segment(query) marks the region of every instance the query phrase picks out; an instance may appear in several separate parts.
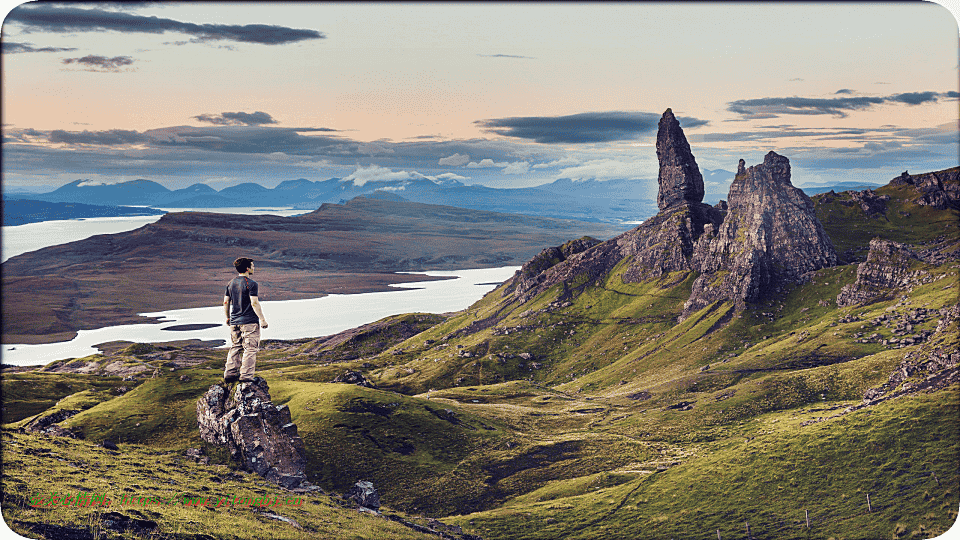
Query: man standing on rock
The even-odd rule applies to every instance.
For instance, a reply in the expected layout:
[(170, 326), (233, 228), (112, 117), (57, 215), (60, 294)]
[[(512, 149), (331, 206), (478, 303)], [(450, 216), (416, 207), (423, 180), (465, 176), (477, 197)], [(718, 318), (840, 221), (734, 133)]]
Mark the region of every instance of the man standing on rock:
[(241, 257), (235, 260), (234, 265), (239, 275), (227, 284), (223, 303), (225, 310), (227, 324), (230, 328), (231, 344), (227, 357), (224, 374), (224, 382), (228, 384), (238, 381), (248, 382), (254, 379), (257, 352), (259, 351), (260, 329), (268, 327), (259, 302), (258, 293), (258, 283), (249, 278), (254, 274), (254, 265), (251, 258)]

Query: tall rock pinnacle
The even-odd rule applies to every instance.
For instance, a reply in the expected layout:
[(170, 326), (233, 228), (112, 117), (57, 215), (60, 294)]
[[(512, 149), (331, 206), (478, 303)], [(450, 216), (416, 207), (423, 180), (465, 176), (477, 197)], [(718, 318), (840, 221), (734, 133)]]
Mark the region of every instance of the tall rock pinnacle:
[(659, 164), (659, 188), (657, 201), (660, 211), (681, 201), (701, 203), (704, 196), (704, 186), (703, 179), (689, 145), (681, 128), (671, 109), (668, 108), (660, 119), (656, 147)]

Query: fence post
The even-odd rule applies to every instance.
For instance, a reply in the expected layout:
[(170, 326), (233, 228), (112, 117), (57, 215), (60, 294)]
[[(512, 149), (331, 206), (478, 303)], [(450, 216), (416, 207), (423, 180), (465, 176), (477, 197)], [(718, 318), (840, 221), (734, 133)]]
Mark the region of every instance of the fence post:
[(933, 472), (931, 473), (936, 482), (937, 482), (938, 486), (941, 486), (941, 483), (935, 472), (931, 471)]
[(722, 540), (720, 532), (720, 529), (717, 529), (717, 536), (718, 540)]
[(749, 522), (745, 522), (747, 535), (747, 538), (752, 540), (752, 536), (749, 524)]
[(805, 516), (806, 526), (809, 530), (810, 526), (809, 521), (809, 517), (808, 510), (805, 509)]
[(867, 498), (868, 510), (868, 511), (872, 513), (872, 507), (869, 493), (867, 493), (866, 498)]

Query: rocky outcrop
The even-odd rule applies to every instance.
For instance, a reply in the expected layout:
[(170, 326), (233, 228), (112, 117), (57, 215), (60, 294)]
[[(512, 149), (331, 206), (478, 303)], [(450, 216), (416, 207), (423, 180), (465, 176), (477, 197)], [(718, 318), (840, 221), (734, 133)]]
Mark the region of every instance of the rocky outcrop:
[(911, 186), (917, 191), (918, 197), (914, 200), (917, 204), (941, 209), (952, 208), (960, 209), (960, 166), (950, 169), (917, 175), (911, 175), (906, 171), (889, 183), (893, 186)]
[(697, 241), (694, 251), (692, 265), (701, 274), (693, 284), (691, 295), (684, 307), (681, 319), (718, 300), (732, 300), (739, 310), (746, 304), (759, 301), (789, 282), (797, 282), (804, 273), (837, 264), (837, 255), (822, 225), (817, 218), (810, 198), (791, 184), (789, 159), (769, 151), (762, 164), (746, 168), (742, 159), (729, 193), (727, 213), (715, 234), (704, 234)]
[(238, 384), (229, 399), (226, 390), (222, 385), (212, 385), (196, 404), (197, 417), (201, 438), (210, 443), (228, 446), (232, 456), (240, 461), (247, 470), (258, 473), (266, 479), (287, 488), (295, 488), (311, 486), (306, 482), (304, 445), (291, 418), (289, 409), (286, 405), (276, 406), (271, 403), (266, 381), (259, 376), (251, 382)]
[(71, 429), (60, 426), (59, 423), (79, 413), (79, 410), (61, 410), (47, 415), (39, 416), (22, 427), (22, 431), (31, 433), (72, 438), (78, 438), (78, 435)]
[(889, 195), (878, 195), (872, 190), (869, 189), (861, 191), (850, 191), (851, 199), (850, 204), (858, 204), (867, 215), (883, 215), (886, 211), (886, 202), (890, 200)]
[(660, 211), (678, 203), (689, 202), (701, 203), (703, 199), (705, 190), (702, 176), (685, 136), (671, 109), (668, 108), (660, 118), (656, 146), (656, 150), (659, 163), (659, 173), (658, 178), (659, 188), (657, 201)]
[(347, 499), (355, 501), (359, 506), (375, 510), (379, 509), (381, 505), (378, 491), (377, 491), (372, 482), (366, 481), (358, 481), (346, 495)]
[(377, 388), (374, 384), (364, 377), (362, 373), (358, 371), (347, 370), (342, 374), (334, 378), (331, 382), (336, 383), (352, 384), (368, 388)]
[(883, 299), (892, 297), (898, 289), (906, 285), (911, 275), (911, 266), (920, 260), (916, 254), (906, 245), (891, 241), (875, 238), (871, 241), (867, 260), (858, 266), (856, 282), (843, 286), (837, 297), (837, 306), (842, 307), (867, 304)]

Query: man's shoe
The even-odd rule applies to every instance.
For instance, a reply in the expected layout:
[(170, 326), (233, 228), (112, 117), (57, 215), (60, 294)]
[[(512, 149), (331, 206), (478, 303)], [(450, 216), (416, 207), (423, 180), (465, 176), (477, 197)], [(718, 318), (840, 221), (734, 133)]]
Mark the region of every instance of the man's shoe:
[(224, 384), (231, 384), (238, 381), (239, 380), (238, 376), (234, 375), (230, 375), (232, 376), (224, 376), (223, 380)]
[(251, 379), (244, 378), (240, 378), (239, 381), (241, 383), (251, 383), (255, 381), (255, 378), (249, 378)]

